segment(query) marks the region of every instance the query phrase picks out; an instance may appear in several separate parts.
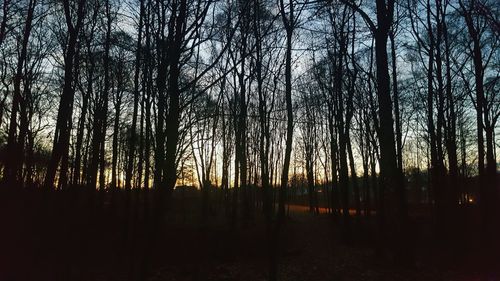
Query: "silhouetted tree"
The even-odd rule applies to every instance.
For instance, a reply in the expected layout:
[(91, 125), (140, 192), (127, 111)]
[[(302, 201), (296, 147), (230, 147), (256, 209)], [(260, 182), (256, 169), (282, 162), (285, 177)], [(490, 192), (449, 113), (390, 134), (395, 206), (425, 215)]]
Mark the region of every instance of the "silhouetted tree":
[(63, 167), (67, 167), (69, 149), (69, 145), (74, 96), (75, 94), (74, 80), (75, 69), (79, 67), (78, 55), (79, 51), (77, 46), (79, 34), (84, 21), (86, 0), (80, 0), (75, 3), (66, 0), (62, 1), (68, 36), (64, 45), (64, 86), (60, 100), (54, 137), (51, 159), (48, 166), (44, 184), (46, 188), (53, 187), (57, 169), (61, 163), (61, 168), (58, 181), (63, 182), (67, 179), (66, 171)]

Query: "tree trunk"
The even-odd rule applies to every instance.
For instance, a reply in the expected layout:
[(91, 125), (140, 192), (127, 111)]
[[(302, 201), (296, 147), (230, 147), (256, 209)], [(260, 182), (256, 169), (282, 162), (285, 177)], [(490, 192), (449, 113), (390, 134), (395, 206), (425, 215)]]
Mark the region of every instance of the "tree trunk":
[(394, 107), (396, 142), (397, 163), (401, 173), (403, 173), (402, 147), (402, 133), (401, 116), (399, 104), (399, 93), (397, 79), (397, 64), (396, 49), (394, 35), (394, 30), (389, 31), (389, 36), (391, 43), (391, 49), (392, 71), (392, 81), (393, 95)]
[[(360, 194), (358, 182), (358, 179), (355, 166), (353, 153), (352, 148), (351, 141), (349, 140), (347, 143), (347, 149), (349, 160), (349, 167), (353, 189), (354, 196), (354, 200), (356, 212), (356, 216), (361, 216), (361, 209)], [(348, 139), (350, 139), (351, 138), (349, 136)]]
[(452, 90), (451, 66), (450, 53), (449, 37), (444, 9), (442, 14), (445, 55), (446, 77), (446, 96), (447, 104), (446, 106), (448, 114), (447, 138), (446, 143), (447, 149), (450, 181), (448, 190), (451, 192), (449, 201), (452, 208), (455, 209), (458, 201), (460, 192), (458, 184), (458, 168), (457, 145), (457, 139), (456, 135), (457, 129), (457, 118), (455, 110), (455, 99)]
[[(115, 111), (113, 131), (112, 150), (112, 171), (111, 188), (116, 190), (117, 186), (118, 166), (118, 137), (120, 133), (120, 129), (119, 125), (120, 121), (122, 93), (121, 85), (120, 84), (124, 81), (117, 81), (117, 89), (116, 98)], [(118, 72), (122, 71), (118, 69)], [(129, 187), (127, 190), (131, 189)]]
[(411, 254), (407, 251), (409, 246), (404, 240), (408, 230), (406, 192), (403, 183), (403, 176), (398, 168), (392, 111), (392, 104), (390, 92), (390, 81), (387, 51), (388, 32), (392, 22), (392, 17), (394, 9), (394, 0), (376, 0), (378, 26), (375, 35), (375, 46), (377, 73), (377, 93), (379, 108), (379, 119), (380, 125), (378, 133), (380, 149), (380, 177), (381, 183), (379, 186), (380, 199), (384, 202), (383, 207), (380, 211), (382, 225), (382, 229), (385, 229), (386, 209), (391, 211), (389, 221), (390, 220), (391, 232), (396, 232), (396, 243), (397, 253), (403, 263), (408, 262)]
[[(21, 50), (19, 54), (13, 83), (14, 85), (14, 89), (11, 113), (7, 141), (7, 154), (5, 166), (5, 179), (7, 184), (14, 185), (22, 183), (22, 170), (24, 150), (24, 139), (21, 132), (17, 136), (17, 117), (19, 112), (21, 120), (24, 116), (22, 108), (26, 107), (27, 98), (22, 96), (21, 84), (23, 79), (25, 64), (28, 53), (28, 45), (31, 32), (35, 6), (36, 6), (36, 0), (30, 0), (28, 4), (28, 10), (23, 32), (23, 35), (21, 43)], [(26, 123), (21, 127), (27, 127)]]
[(76, 16), (76, 25), (73, 25), (69, 8), (70, 4), (69, 0), (63, 0), (66, 22), (68, 29), (68, 39), (65, 52), (64, 61), (64, 84), (59, 106), (56, 124), (56, 128), (51, 156), (47, 169), (44, 185), (47, 189), (53, 186), (57, 169), (60, 161), (63, 156), (68, 153), (70, 134), (70, 129), (71, 119), (74, 97), (74, 88), (73, 84), (74, 76), (75, 60), (75, 56), (78, 51), (77, 45), (79, 32), (82, 25), (85, 13), (85, 8), (86, 0), (79, 0)]
[(139, 87), (141, 63), (141, 58), (142, 50), (141, 46), (142, 42), (143, 20), (145, 7), (144, 6), (144, 0), (140, 0), (140, 5), (138, 33), (137, 43), (136, 50), (135, 58), (134, 81), (134, 98), (132, 119), (132, 123), (130, 135), (129, 146), (129, 150), (126, 169), (125, 188), (129, 191), (132, 187), (132, 182), (133, 168), (135, 157), (137, 137), (137, 121), (139, 102), (139, 98), (140, 94)]

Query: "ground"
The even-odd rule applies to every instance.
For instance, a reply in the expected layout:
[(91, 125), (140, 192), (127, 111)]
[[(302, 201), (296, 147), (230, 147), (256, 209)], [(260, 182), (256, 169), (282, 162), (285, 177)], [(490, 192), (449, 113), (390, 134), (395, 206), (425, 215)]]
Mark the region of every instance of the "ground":
[[(178, 206), (166, 211), (166, 215), (160, 218), (162, 227), (148, 233), (145, 222), (140, 219), (124, 220), (123, 212), (126, 199), (106, 201), (101, 205), (90, 207), (80, 194), (74, 201), (70, 195), (55, 194), (43, 195), (37, 193), (17, 200), (2, 198), (1, 221), (0, 280), (103, 280), (131, 280), (147, 275), (146, 280), (231, 280), (252, 281), (267, 280), (269, 264), (269, 241), (263, 217), (258, 214), (248, 223), (231, 226), (223, 215), (211, 214), (206, 223), (201, 223), (196, 209)], [(480, 280), (481, 269), (477, 262), (478, 254), (474, 249), (474, 241), (457, 251), (451, 251), (435, 245), (424, 238), (415, 240), (416, 262), (411, 266), (396, 266), (393, 260), (383, 255), (376, 255), (372, 231), (363, 220), (353, 223), (353, 240), (345, 243), (340, 238), (340, 227), (329, 214), (311, 214), (305, 207), (291, 206), (289, 215), (282, 228), (278, 248), (279, 280), (293, 281), (322, 280), (348, 281), (355, 280), (464, 280)], [(427, 237), (428, 233), (423, 226), (418, 228), (417, 237)], [(143, 217), (142, 211), (130, 216), (138, 218)], [(140, 273), (145, 267), (147, 274)], [(490, 280), (496, 280), (492, 274)]]

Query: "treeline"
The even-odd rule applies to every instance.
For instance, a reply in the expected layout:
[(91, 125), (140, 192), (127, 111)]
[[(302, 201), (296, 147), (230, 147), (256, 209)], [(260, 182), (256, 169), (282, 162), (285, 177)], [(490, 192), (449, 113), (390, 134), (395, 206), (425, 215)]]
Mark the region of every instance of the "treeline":
[(360, 4), (356, 1), (295, 1), (135, 0), (21, 1), (3, 0), (1, 4), (0, 31), (0, 133), (2, 182), (6, 188), (85, 189), (157, 189), (171, 192), (177, 184), (200, 186), (207, 205), (210, 188), (221, 188), (235, 205), (241, 202), (242, 216), (249, 218), (255, 206), (254, 187), (262, 194), (263, 208), (268, 217), (272, 217), (274, 191), (278, 190), (279, 213), (283, 215), (290, 174), (306, 176), (311, 204), (318, 184), (328, 186), (330, 204), (349, 226), (349, 207), (358, 211), (376, 209), (381, 227), (404, 240), (408, 222), (407, 179), (409, 172), (426, 173), (438, 225), (446, 227), (458, 206), (469, 199), (464, 179), (478, 176), (479, 200), (486, 226), (494, 225), (498, 207), (497, 148), (498, 121), (500, 114), (500, 8), (493, 0), (383, 0)]

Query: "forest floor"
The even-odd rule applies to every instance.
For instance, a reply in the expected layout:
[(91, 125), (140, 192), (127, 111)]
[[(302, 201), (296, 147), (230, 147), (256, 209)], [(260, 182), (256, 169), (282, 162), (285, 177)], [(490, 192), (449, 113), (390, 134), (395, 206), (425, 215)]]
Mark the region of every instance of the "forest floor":
[[(2, 195), (0, 199), (0, 281), (59, 280), (97, 281), (130, 280), (146, 275), (146, 280), (224, 280), (259, 281), (268, 280), (269, 258), (268, 236), (263, 218), (259, 215), (250, 223), (240, 224), (233, 228), (223, 216), (211, 216), (206, 223), (201, 223), (196, 208), (180, 208), (178, 204), (161, 219), (163, 226), (148, 232), (145, 222), (125, 220), (121, 214), (125, 203), (111, 204), (106, 202), (103, 207), (89, 208), (85, 200), (74, 200), (67, 195), (46, 195), (26, 193), (16, 199)], [(498, 280), (498, 275), (490, 274), (489, 279), (482, 279), (477, 242), (474, 235), (459, 247), (451, 250), (433, 243), (425, 223), (415, 228), (413, 247), (416, 253), (415, 264), (410, 267), (396, 266), (391, 258), (375, 256), (374, 236), (367, 222), (353, 220), (352, 239), (347, 243), (341, 242), (340, 228), (329, 214), (312, 214), (301, 206), (292, 207), (280, 233), (278, 248), (279, 280), (294, 281), (418, 280), (456, 280), (460, 281), (485, 280)], [(145, 267), (147, 274), (140, 274)], [(469, 227), (464, 232), (471, 232)]]

